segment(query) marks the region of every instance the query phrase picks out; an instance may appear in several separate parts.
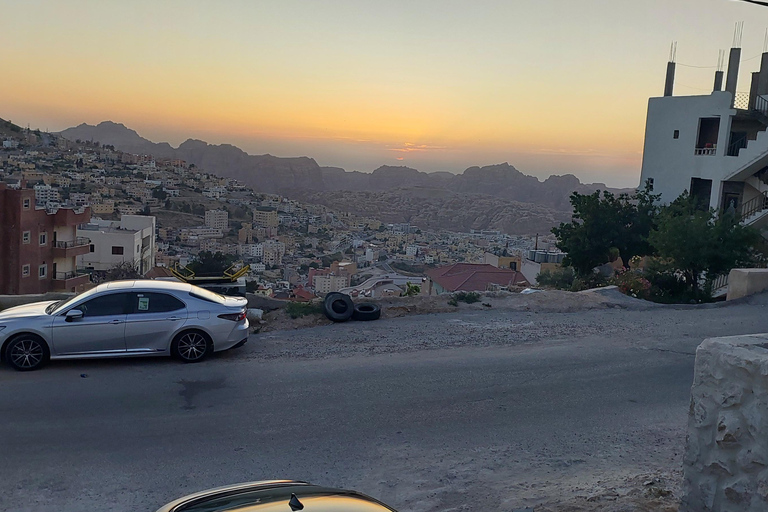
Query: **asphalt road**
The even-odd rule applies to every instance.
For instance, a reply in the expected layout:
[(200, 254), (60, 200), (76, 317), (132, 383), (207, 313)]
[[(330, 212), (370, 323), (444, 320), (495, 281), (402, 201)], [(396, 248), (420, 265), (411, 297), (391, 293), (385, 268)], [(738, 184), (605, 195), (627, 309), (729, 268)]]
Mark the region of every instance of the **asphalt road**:
[[(361, 490), (403, 511), (472, 510), (510, 510), (560, 496), (598, 492), (609, 483), (637, 474), (662, 474), (679, 466), (683, 446), (695, 347), (707, 336), (768, 331), (767, 300), (762, 297), (748, 303), (713, 309), (602, 310), (543, 315), (495, 310), (400, 318), (362, 324), (347, 324), (254, 336), (248, 345), (196, 365), (183, 365), (167, 359), (59, 362), (27, 375), (0, 368), (0, 510), (76, 512), (95, 510), (151, 511), (180, 495), (219, 485), (259, 479), (291, 478)], [(356, 348), (343, 354), (334, 349), (346, 344)], [(430, 335), (443, 343), (422, 343)]]

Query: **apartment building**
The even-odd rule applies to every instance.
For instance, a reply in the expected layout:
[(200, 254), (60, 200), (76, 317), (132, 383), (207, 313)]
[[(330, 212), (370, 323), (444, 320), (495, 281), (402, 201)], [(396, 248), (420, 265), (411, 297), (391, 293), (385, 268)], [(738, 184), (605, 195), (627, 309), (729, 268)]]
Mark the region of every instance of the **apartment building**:
[(331, 273), (324, 275), (318, 275), (314, 276), (314, 289), (317, 295), (323, 295), (341, 290), (350, 286), (350, 280), (349, 276), (343, 275), (336, 275)]
[(90, 247), (88, 252), (79, 256), (77, 260), (78, 267), (98, 271), (103, 271), (124, 263), (129, 262), (143, 275), (155, 266), (156, 244), (156, 220), (155, 216), (123, 215), (119, 221), (102, 220), (94, 219), (78, 228), (78, 236), (90, 238)]
[(668, 62), (664, 96), (649, 99), (641, 178), (641, 187), (648, 183), (655, 194), (660, 194), (662, 203), (670, 203), (686, 191), (704, 208), (712, 208), (720, 213), (731, 212), (745, 224), (761, 229), (768, 227), (768, 53), (763, 53), (759, 70), (753, 72), (749, 93), (738, 92), (741, 60), (741, 48), (735, 47), (730, 50), (727, 73), (716, 71), (713, 92), (706, 94), (679, 96), (673, 95), (676, 62)]
[(228, 231), (228, 212), (225, 210), (220, 210), (216, 209), (214, 210), (207, 210), (205, 213), (205, 226), (216, 229), (218, 229), (223, 232)]
[(256, 207), (253, 212), (253, 222), (255, 226), (260, 226), (266, 228), (277, 228), (279, 224), (279, 219), (277, 209), (269, 207)]
[(271, 266), (280, 265), (282, 264), (282, 259), (285, 254), (285, 243), (274, 240), (267, 240), (261, 244), (262, 246), (262, 262), (267, 265)]
[(8, 188), (5, 183), (0, 183), (0, 225), (4, 227), (0, 231), (0, 294), (38, 294), (53, 291), (80, 291), (89, 281), (88, 274), (78, 274), (76, 270), (76, 257), (89, 251), (89, 239), (76, 235), (77, 226), (90, 218), (91, 213), (88, 207), (47, 209), (43, 207), (36, 207), (34, 190), (21, 188), (17, 189)]

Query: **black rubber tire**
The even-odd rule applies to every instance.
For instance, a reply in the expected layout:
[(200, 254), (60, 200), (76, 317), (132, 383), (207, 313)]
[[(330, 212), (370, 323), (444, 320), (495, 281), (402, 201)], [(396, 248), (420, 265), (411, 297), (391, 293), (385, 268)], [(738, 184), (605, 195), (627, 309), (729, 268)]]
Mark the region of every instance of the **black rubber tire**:
[(360, 304), (355, 304), (354, 309), (353, 319), (359, 321), (370, 321), (379, 319), (381, 314), (381, 310), (379, 304), (369, 303), (358, 303)]
[(39, 369), (47, 363), (50, 357), (50, 352), (47, 344), (44, 340), (33, 334), (23, 334), (14, 338), (6, 344), (3, 356), (6, 363), (12, 368), (18, 371), (31, 371)]
[(206, 333), (196, 330), (190, 330), (179, 333), (174, 339), (171, 345), (171, 355), (175, 358), (185, 363), (196, 363), (201, 361), (208, 357), (213, 350), (213, 344), (210, 338)]
[(323, 302), (323, 311), (326, 317), (335, 322), (345, 322), (352, 318), (354, 311), (354, 304), (350, 296), (348, 295), (337, 292), (332, 292), (327, 294)]

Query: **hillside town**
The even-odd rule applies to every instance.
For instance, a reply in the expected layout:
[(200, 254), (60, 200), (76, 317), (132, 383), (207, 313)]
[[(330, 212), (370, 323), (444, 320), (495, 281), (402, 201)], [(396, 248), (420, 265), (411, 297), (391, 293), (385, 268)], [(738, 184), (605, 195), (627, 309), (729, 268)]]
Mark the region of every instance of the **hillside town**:
[(426, 230), (406, 223), (390, 224), (252, 189), (234, 179), (217, 176), (184, 161), (131, 154), (92, 141), (70, 140), (57, 135), (21, 128), (5, 121), (0, 154), (0, 192), (4, 206), (0, 222), (21, 215), (18, 232), (3, 232), (2, 250), (9, 265), (0, 270), (0, 294), (35, 294), (53, 291), (80, 292), (100, 282), (111, 269), (130, 268), (139, 276), (166, 278), (190, 275), (188, 264), (214, 255), (234, 269), (246, 268), (228, 291), (249, 292), (278, 299), (303, 301), (341, 290), (353, 296), (383, 297), (403, 294), (408, 283), (418, 285), (421, 294), (436, 294), (464, 290), (521, 289), (535, 281), (540, 269), (561, 264), (563, 255), (555, 250), (552, 234), (509, 235), (496, 231), (451, 232)]

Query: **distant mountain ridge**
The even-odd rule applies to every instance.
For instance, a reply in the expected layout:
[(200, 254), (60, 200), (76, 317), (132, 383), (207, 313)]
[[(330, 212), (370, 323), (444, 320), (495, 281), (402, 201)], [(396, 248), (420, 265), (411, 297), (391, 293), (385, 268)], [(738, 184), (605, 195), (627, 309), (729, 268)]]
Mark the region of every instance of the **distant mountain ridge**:
[(410, 222), (421, 227), (458, 230), (479, 229), (497, 229), (510, 234), (529, 234), (545, 232), (550, 228), (570, 219), (571, 209), (569, 197), (572, 192), (590, 193), (599, 190), (624, 192), (632, 189), (610, 189), (601, 183), (583, 184), (573, 175), (553, 175), (543, 181), (522, 173), (507, 163), (469, 168), (459, 175), (446, 172), (425, 173), (405, 166), (381, 166), (370, 173), (350, 171), (337, 167), (321, 167), (310, 157), (278, 157), (270, 155), (250, 155), (230, 144), (212, 145), (200, 140), (188, 139), (176, 148), (165, 142), (155, 144), (122, 124), (106, 121), (94, 126), (85, 123), (58, 133), (71, 140), (90, 140), (113, 146), (119, 150), (136, 154), (151, 154), (158, 158), (181, 159), (214, 174), (237, 179), (260, 192), (277, 194), (391, 222)]
[(425, 173), (409, 167), (382, 166), (370, 173), (346, 170), (336, 167), (320, 167), (314, 159), (307, 157), (286, 158), (269, 155), (249, 155), (236, 146), (226, 144), (212, 145), (200, 140), (189, 139), (176, 148), (165, 142), (154, 143), (122, 124), (106, 121), (95, 126), (84, 124), (63, 131), (59, 134), (71, 140), (91, 140), (114, 146), (120, 150), (137, 154), (151, 154), (157, 157), (182, 159), (213, 173), (238, 179), (260, 191), (290, 196), (298, 192), (373, 191), (385, 191), (416, 186), (443, 189), (460, 194), (483, 194), (510, 200), (547, 206), (562, 211), (570, 211), (569, 196), (573, 191), (588, 193), (598, 189), (620, 191), (612, 189), (601, 183), (583, 184), (574, 175), (551, 176), (542, 182), (535, 177), (526, 175), (507, 163), (478, 167), (470, 167), (460, 174), (452, 174), (445, 172)]

